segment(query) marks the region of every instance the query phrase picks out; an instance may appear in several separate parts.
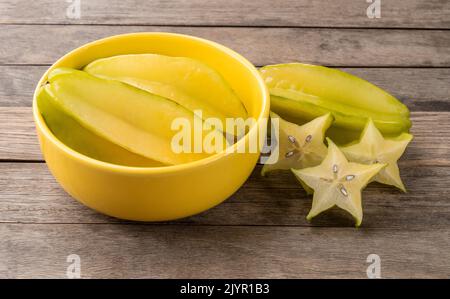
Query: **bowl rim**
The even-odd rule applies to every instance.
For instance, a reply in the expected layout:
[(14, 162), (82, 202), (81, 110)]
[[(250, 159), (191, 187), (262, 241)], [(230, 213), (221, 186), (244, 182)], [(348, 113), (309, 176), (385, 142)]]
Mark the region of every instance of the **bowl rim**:
[[(60, 150), (79, 161), (90, 166), (100, 168), (107, 171), (119, 172), (131, 174), (157, 174), (172, 173), (195, 168), (206, 166), (216, 161), (233, 154), (243, 154), (236, 151), (237, 147), (242, 145), (248, 139), (250, 134), (256, 134), (263, 117), (268, 115), (270, 107), (269, 93), (264, 81), (255, 66), (240, 54), (229, 48), (219, 43), (195, 36), (184, 34), (165, 32), (135, 32), (115, 35), (95, 40), (87, 43), (70, 51), (61, 57), (46, 70), (39, 80), (34, 92), (32, 107), (34, 121), (37, 129)], [(257, 81), (259, 89), (262, 91), (262, 107), (254, 125), (242, 138), (232, 145), (233, 151), (229, 152), (229, 148), (206, 158), (186, 163), (175, 165), (148, 167), (129, 166), (110, 163), (95, 159), (78, 152), (67, 146), (61, 141), (51, 132), (38, 109), (36, 96), (44, 78), (52, 68), (62, 60), (80, 50), (111, 40), (140, 36), (151, 35), (159, 35), (171, 37), (179, 37), (207, 44), (223, 52), (236, 60), (251, 73)]]

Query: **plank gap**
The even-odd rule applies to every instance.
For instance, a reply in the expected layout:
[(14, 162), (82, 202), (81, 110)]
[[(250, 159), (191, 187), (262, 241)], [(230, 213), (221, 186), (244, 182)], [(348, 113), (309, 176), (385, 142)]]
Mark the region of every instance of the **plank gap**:
[(197, 28), (270, 28), (293, 29), (340, 29), (347, 30), (345, 29), (380, 30), (404, 30), (406, 31), (411, 30), (450, 31), (450, 27), (434, 27), (430, 28), (426, 27), (389, 27), (353, 26), (314, 26), (292, 25), (244, 25), (222, 24), (215, 25), (213, 24), (178, 24), (156, 23), (119, 23), (115, 24), (107, 23), (98, 23), (86, 22), (73, 23), (67, 22), (55, 23), (35, 22), (37, 23), (17, 22), (0, 22), (0, 25), (5, 26), (17, 26), (15, 25), (24, 26), (95, 26), (118, 27), (137, 26), (160, 27), (160, 26), (172, 28), (190, 28), (188, 27)]

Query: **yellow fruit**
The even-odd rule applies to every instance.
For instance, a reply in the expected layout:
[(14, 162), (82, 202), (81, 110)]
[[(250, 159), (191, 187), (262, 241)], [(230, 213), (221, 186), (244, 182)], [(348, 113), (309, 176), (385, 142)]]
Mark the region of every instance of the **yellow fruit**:
[(404, 133), (394, 138), (384, 138), (371, 119), (369, 119), (359, 141), (359, 142), (342, 147), (341, 150), (350, 161), (366, 164), (381, 163), (386, 163), (387, 167), (381, 170), (372, 180), (378, 182), (385, 184), (394, 186), (405, 192), (407, 191), (400, 177), (400, 173), (397, 162), (404, 152), (407, 146), (413, 137), (412, 134)]
[(334, 143), (328, 137), (327, 141), (329, 146), (327, 155), (321, 164), (314, 167), (296, 170), (291, 170), (299, 179), (314, 190), (312, 207), (307, 217), (310, 220), (317, 215), (335, 206), (337, 206), (349, 212), (354, 218), (356, 222), (356, 226), (360, 226), (363, 217), (363, 213), (361, 199), (361, 192), (374, 176), (387, 165), (378, 163), (369, 165), (348, 162), (344, 155)]
[[(180, 164), (204, 158), (211, 154), (201, 150), (196, 154), (193, 144), (189, 145), (190, 153), (174, 151), (171, 143), (178, 132), (172, 128), (174, 119), (183, 120), (189, 124), (191, 136), (195, 136), (194, 129), (195, 124), (202, 124), (202, 120), (197, 117), (190, 111), (176, 103), (167, 99), (136, 88), (118, 81), (98, 78), (85, 72), (67, 68), (60, 68), (52, 71), (49, 75), (48, 79), (50, 83), (47, 90), (55, 99), (58, 106), (85, 127), (96, 134), (136, 154), (167, 164)], [(223, 135), (214, 129), (207, 131), (202, 131), (201, 140), (204, 140), (206, 136), (212, 137), (226, 145)]]
[(164, 164), (133, 153), (97, 135), (85, 128), (72, 117), (60, 108), (53, 97), (46, 91), (49, 86), (43, 86), (39, 91), (37, 98), (38, 107), (47, 125), (55, 136), (66, 145), (76, 151), (84, 155), (102, 161), (125, 166), (134, 166), (149, 167), (164, 166)]
[[(269, 160), (276, 160), (276, 163), (269, 164), (265, 164), (262, 170), (262, 175), (275, 170), (300, 169), (315, 166), (321, 163), (327, 152), (327, 148), (323, 142), (326, 131), (333, 121), (331, 114), (327, 114), (317, 118), (301, 126), (285, 121), (276, 114), (271, 112), (271, 119), (278, 119), (279, 125), (279, 131), (277, 143), (277, 150), (273, 150)], [(311, 193), (311, 189), (305, 186), (306, 192)]]
[(272, 65), (261, 68), (261, 73), (271, 94), (271, 109), (285, 119), (294, 123), (302, 124), (326, 113), (331, 113), (335, 119), (333, 125), (328, 133), (335, 141), (346, 142), (356, 139), (363, 129), (368, 118), (372, 118), (378, 129), (385, 135), (392, 136), (408, 131), (411, 125), (408, 108), (395, 98), (386, 92), (365, 80), (341, 71), (324, 67), (297, 63)]
[(226, 118), (246, 118), (247, 113), (243, 104), (219, 73), (202, 62), (187, 57), (175, 57), (153, 54), (134, 54), (130, 55), (122, 55), (96, 60), (84, 68), (86, 72), (99, 77), (118, 80), (155, 94), (172, 100), (192, 111), (201, 109), (205, 120), (211, 117), (221, 119), (224, 125)]

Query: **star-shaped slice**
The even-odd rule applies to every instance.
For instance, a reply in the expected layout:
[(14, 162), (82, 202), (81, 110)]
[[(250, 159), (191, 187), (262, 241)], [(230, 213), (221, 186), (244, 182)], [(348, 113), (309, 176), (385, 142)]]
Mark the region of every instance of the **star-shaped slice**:
[(312, 207), (307, 217), (308, 220), (333, 207), (337, 206), (349, 212), (354, 218), (357, 226), (361, 224), (363, 216), (361, 197), (361, 192), (372, 178), (382, 169), (387, 165), (379, 163), (368, 165), (349, 162), (344, 155), (334, 143), (327, 137), (328, 145), (328, 151), (326, 157), (320, 165), (314, 167), (296, 170), (292, 169), (295, 176), (314, 190)]
[(385, 184), (394, 186), (406, 192), (405, 187), (401, 179), (397, 162), (404, 152), (407, 146), (413, 138), (412, 134), (403, 133), (397, 137), (388, 139), (389, 138), (384, 138), (371, 119), (369, 119), (363, 131), (359, 142), (357, 143), (342, 147), (341, 149), (345, 156), (351, 161), (365, 164), (382, 163), (386, 163), (387, 167), (380, 171), (378, 175), (373, 178), (373, 181), (379, 182)]
[(271, 111), (271, 118), (279, 118), (279, 135), (277, 141), (278, 151), (273, 151), (269, 160), (274, 157), (277, 163), (271, 164), (265, 164), (262, 170), (262, 175), (274, 170), (287, 170), (292, 168), (299, 169), (318, 165), (326, 155), (327, 149), (323, 142), (325, 133), (333, 121), (331, 114), (327, 114), (317, 118), (301, 126), (284, 120)]

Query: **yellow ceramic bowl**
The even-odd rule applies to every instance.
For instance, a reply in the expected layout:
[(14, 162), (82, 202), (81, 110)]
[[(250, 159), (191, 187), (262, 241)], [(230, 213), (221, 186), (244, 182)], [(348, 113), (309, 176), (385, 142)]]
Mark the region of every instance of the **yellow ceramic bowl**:
[[(69, 194), (82, 203), (95, 210), (108, 215), (124, 219), (144, 221), (155, 221), (170, 220), (196, 214), (217, 205), (234, 193), (246, 180), (256, 164), (259, 153), (235, 153), (223, 152), (202, 160), (175, 166), (148, 168), (129, 167), (110, 164), (93, 159), (76, 152), (59, 141), (51, 132), (37, 109), (35, 92), (33, 103), (33, 113), (42, 152), (49, 168), (56, 179)], [(46, 72), (38, 83), (38, 87), (46, 82), (49, 71), (57, 67), (81, 68), (96, 59), (122, 54), (153, 53), (175, 56), (190, 57), (205, 62), (219, 71), (232, 87), (244, 103), (251, 117), (256, 118), (259, 124), (265, 124), (269, 111), (269, 94), (262, 79), (252, 64), (240, 55), (226, 47), (210, 41), (190, 36), (175, 34), (174, 33), (137, 33), (114, 36), (87, 44), (67, 54), (60, 59)], [(256, 125), (238, 143), (246, 143), (259, 132)]]

